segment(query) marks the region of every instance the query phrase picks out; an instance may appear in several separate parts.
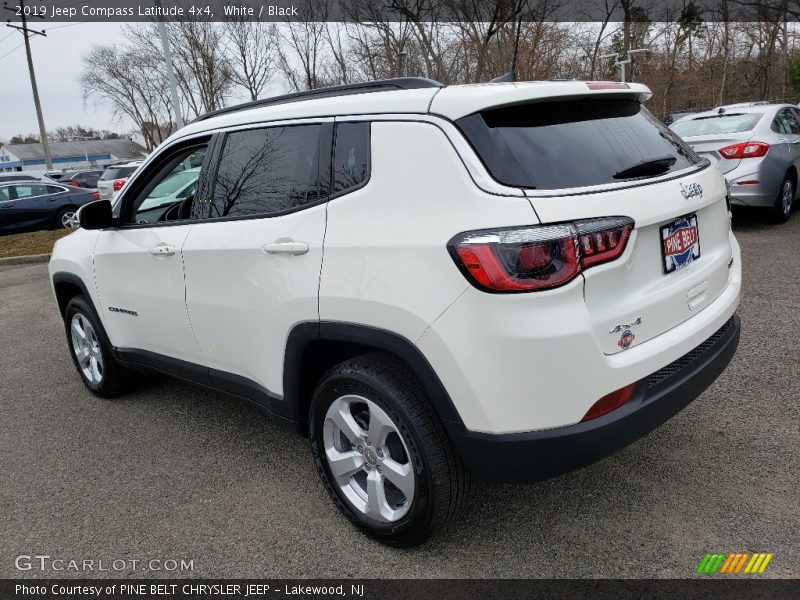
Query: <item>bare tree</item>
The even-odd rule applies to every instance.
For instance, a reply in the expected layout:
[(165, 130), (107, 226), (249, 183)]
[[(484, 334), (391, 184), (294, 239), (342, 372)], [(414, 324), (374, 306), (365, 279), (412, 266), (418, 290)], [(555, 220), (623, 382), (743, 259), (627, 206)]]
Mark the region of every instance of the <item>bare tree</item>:
[(84, 66), (80, 79), (85, 103), (90, 100), (110, 105), (117, 118), (127, 117), (134, 123), (144, 138), (146, 147), (150, 150), (162, 141), (162, 132), (170, 133), (173, 127), (170, 118), (168, 94), (163, 84), (164, 78), (160, 63), (151, 56), (136, 49), (111, 46), (95, 46), (83, 59)]
[(226, 23), (225, 32), (229, 41), (228, 51), (233, 69), (232, 75), (236, 83), (246, 90), (251, 100), (257, 99), (271, 79), (276, 62), (277, 56), (276, 30), (274, 24), (246, 22), (242, 20), (231, 20)]

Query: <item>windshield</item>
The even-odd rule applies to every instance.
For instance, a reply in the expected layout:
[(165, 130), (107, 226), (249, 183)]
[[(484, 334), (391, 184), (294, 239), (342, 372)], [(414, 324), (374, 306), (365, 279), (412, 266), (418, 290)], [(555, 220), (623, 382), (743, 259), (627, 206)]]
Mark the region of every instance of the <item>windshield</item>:
[(684, 169), (703, 161), (688, 146), (662, 124), (636, 100), (625, 98), (590, 98), (578, 100), (562, 100), (491, 109), (462, 118), (457, 123), (494, 178), (504, 184), (517, 187), (541, 189), (559, 189), (615, 183), (623, 179), (641, 179)]
[(676, 123), (672, 126), (672, 130), (681, 137), (689, 137), (706, 135), (740, 133), (754, 128), (764, 113), (758, 112), (735, 114), (724, 114), (698, 118)]

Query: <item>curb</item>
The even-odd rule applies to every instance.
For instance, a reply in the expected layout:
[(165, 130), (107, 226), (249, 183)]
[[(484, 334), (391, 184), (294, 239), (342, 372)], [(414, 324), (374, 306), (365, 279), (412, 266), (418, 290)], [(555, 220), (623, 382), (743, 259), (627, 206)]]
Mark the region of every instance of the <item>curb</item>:
[(50, 258), (50, 254), (38, 254), (36, 255), (31, 255), (12, 257), (0, 258), (0, 267), (5, 266), (22, 265), (42, 263), (48, 262)]

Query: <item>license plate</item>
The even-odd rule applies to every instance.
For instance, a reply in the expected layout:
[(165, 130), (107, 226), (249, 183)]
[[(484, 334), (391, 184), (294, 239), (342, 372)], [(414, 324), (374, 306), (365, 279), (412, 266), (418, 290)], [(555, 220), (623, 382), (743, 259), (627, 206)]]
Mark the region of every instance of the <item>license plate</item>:
[(696, 214), (682, 217), (660, 228), (661, 247), (664, 272), (666, 274), (671, 273), (690, 264), (700, 257), (699, 229)]

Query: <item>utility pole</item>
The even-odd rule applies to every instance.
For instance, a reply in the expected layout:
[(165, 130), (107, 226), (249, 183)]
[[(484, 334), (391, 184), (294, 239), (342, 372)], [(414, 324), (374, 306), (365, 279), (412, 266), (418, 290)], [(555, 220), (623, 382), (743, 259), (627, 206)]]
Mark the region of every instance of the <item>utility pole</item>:
[[(45, 31), (36, 31), (27, 28), (27, 22), (25, 11), (24, 0), (19, 0), (22, 27), (7, 23), (7, 26), (21, 31), (23, 35), (32, 90), (39, 128), (42, 147), (45, 159), (46, 166), (48, 170), (53, 170), (53, 165), (48, 143), (47, 136), (34, 68), (29, 37), (29, 34), (34, 34), (46, 37)], [(12, 7), (4, 6), (8, 10), (14, 10)]]
[(158, 25), (166, 67), (168, 81), (170, 88), (175, 122), (178, 129), (182, 128), (184, 124), (181, 113), (178, 92), (173, 67), (172, 57), (167, 36), (166, 29), (161, 11), (161, 4), (160, 0), (154, 0), (154, 4), (157, 10), (158, 16)]

